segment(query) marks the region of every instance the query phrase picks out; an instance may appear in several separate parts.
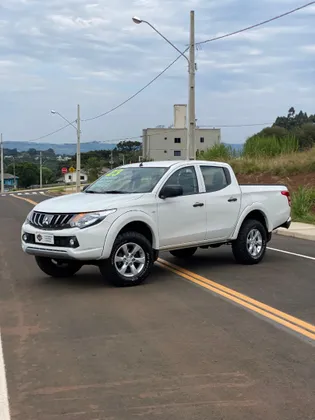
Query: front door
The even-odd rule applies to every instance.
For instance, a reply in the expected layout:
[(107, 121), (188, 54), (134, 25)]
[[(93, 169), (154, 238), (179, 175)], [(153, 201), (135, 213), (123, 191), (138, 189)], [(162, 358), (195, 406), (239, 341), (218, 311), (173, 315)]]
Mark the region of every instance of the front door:
[(158, 199), (158, 220), (160, 244), (161, 248), (186, 245), (201, 242), (205, 240), (206, 232), (206, 217), (205, 194), (200, 194), (199, 184), (194, 166), (189, 166), (180, 169), (170, 176), (164, 185), (180, 185), (183, 189), (183, 195), (178, 197), (163, 199)]

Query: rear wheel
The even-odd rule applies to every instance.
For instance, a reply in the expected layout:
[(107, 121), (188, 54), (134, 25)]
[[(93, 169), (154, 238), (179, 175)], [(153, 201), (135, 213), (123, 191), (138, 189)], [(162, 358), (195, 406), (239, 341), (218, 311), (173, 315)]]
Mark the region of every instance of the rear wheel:
[(62, 278), (71, 277), (77, 273), (82, 267), (82, 264), (76, 261), (61, 260), (44, 257), (35, 256), (35, 259), (38, 266), (44, 273), (52, 277), (58, 278)]
[(188, 248), (171, 251), (170, 252), (173, 256), (180, 259), (184, 259), (189, 258), (193, 256), (197, 250), (197, 247), (193, 247), (195, 248)]
[(267, 232), (265, 228), (260, 221), (253, 220), (249, 219), (243, 223), (241, 228), (237, 239), (233, 242), (232, 247), (233, 253), (236, 261), (242, 264), (249, 265), (258, 264), (264, 257), (266, 251), (267, 237)]
[(151, 244), (145, 236), (136, 232), (126, 232), (118, 236), (114, 244), (110, 258), (100, 265), (100, 270), (101, 274), (117, 287), (134, 286), (139, 285), (144, 282), (150, 273), (153, 265), (155, 256)]

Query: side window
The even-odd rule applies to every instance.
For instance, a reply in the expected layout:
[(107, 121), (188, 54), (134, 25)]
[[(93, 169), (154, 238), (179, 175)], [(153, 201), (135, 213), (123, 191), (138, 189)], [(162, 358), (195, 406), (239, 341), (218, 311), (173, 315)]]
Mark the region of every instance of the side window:
[(227, 187), (229, 184), (224, 168), (220, 167), (210, 166), (201, 166), (200, 168), (202, 173), (205, 184), (206, 190), (206, 192), (213, 192), (221, 190)]
[(199, 191), (198, 186), (198, 182), (195, 169), (192, 165), (191, 167), (187, 167), (180, 169), (177, 171), (166, 181), (165, 185), (180, 185), (183, 189), (183, 195), (188, 195), (197, 194)]

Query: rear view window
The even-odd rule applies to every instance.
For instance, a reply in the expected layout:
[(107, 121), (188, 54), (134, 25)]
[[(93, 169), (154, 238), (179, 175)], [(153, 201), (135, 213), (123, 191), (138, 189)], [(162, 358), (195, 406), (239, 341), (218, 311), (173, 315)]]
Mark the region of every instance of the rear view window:
[(220, 167), (210, 166), (201, 166), (201, 170), (205, 184), (206, 190), (206, 192), (213, 192), (221, 190), (227, 187), (229, 184), (227, 180), (224, 168)]

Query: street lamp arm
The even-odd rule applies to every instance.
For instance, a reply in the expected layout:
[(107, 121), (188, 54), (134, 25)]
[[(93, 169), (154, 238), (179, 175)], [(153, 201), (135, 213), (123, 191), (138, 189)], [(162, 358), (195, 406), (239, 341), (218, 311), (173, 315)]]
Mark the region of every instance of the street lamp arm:
[(169, 40), (160, 32), (149, 22), (144, 20), (141, 21), (149, 26), (159, 35), (170, 45), (182, 56), (187, 60), (189, 67), (190, 65), (190, 61), (186, 55), (181, 51)]
[[(57, 114), (58, 115), (65, 121), (70, 125), (76, 130), (77, 130), (77, 127), (73, 124), (74, 123), (70, 121), (60, 113), (57, 111), (52, 111), (53, 114)], [(77, 122), (76, 120), (73, 122)]]

